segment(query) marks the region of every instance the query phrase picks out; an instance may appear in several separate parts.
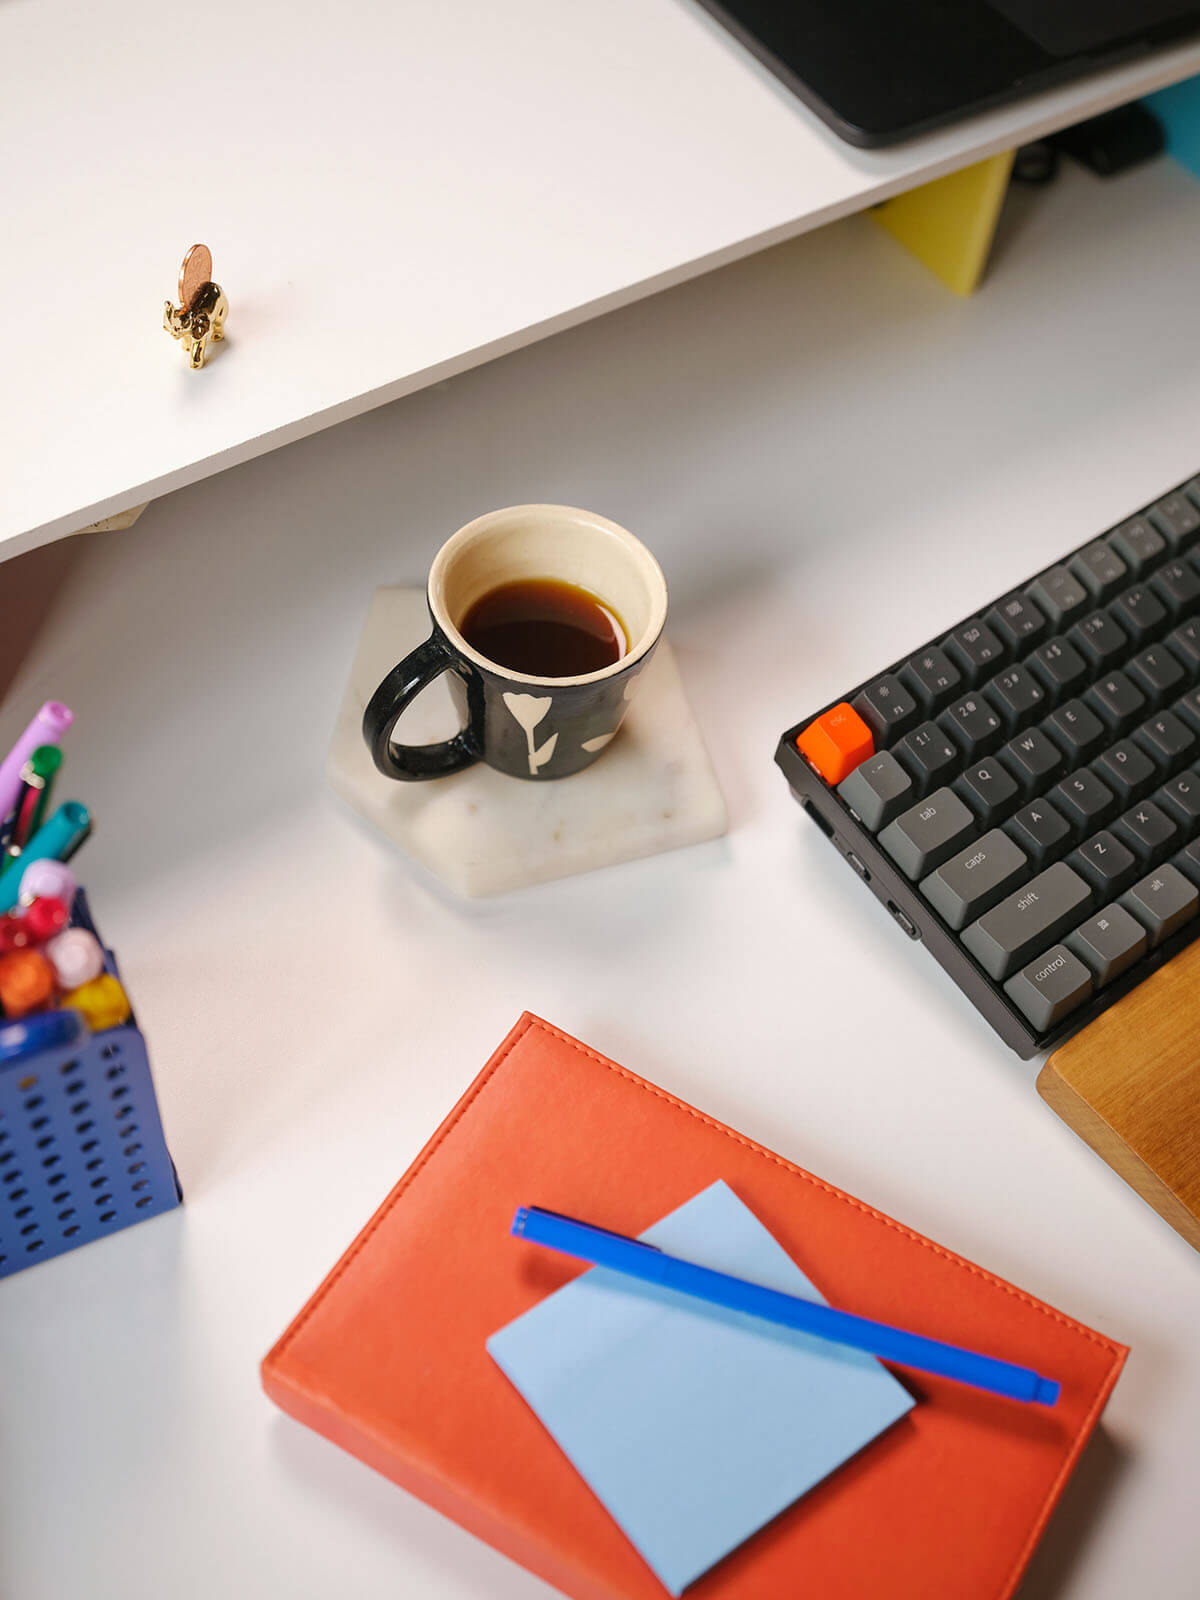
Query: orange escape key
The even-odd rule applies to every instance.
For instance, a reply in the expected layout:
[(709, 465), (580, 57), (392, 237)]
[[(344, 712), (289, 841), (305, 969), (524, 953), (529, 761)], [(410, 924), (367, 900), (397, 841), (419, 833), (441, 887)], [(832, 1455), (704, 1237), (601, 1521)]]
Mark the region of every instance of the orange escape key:
[(869, 728), (852, 706), (844, 701), (825, 712), (806, 727), (796, 738), (797, 748), (828, 785), (835, 786), (856, 769), (859, 764), (874, 754), (873, 738)]

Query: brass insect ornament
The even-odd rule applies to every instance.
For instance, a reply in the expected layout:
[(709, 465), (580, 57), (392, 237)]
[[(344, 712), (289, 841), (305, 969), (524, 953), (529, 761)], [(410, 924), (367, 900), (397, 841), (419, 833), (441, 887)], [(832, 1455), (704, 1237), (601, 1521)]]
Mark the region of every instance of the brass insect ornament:
[(179, 307), (174, 307), (169, 300), (165, 303), (163, 326), (176, 340), (181, 340), (192, 369), (203, 367), (208, 340), (224, 339), (224, 325), (228, 312), (228, 303), (223, 290), (212, 279), (212, 257), (207, 245), (197, 244), (192, 246), (183, 260), (179, 277)]

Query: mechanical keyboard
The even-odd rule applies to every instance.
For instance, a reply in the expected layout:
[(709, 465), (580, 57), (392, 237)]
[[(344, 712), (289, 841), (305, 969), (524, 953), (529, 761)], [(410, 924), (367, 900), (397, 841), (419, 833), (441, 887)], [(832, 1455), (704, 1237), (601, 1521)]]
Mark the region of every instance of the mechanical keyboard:
[(800, 803), (911, 938), (922, 940), (1010, 1046), (1026, 1058), (1084, 1025), (1200, 932), (1200, 475), (1133, 515), (781, 736), (776, 758)]

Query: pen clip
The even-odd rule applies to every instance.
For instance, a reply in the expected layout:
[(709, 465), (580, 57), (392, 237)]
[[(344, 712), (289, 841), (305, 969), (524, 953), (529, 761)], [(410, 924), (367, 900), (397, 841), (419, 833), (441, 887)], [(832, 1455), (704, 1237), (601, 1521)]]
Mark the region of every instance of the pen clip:
[(573, 1228), (614, 1239), (624, 1244), (636, 1244), (643, 1248), (661, 1254), (661, 1248), (613, 1230), (609, 1230), (592, 1223), (583, 1223), (574, 1218), (543, 1207), (531, 1206), (521, 1206), (516, 1210), (510, 1230), (511, 1236), (524, 1237), (527, 1223), (531, 1213), (568, 1224)]

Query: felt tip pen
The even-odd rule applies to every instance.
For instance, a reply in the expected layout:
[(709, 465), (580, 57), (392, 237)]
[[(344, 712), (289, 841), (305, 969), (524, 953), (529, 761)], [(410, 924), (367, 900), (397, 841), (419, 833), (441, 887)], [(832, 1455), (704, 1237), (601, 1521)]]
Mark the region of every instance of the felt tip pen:
[(8, 909), (17, 901), (20, 882), (28, 865), (39, 859), (67, 860), (90, 830), (91, 822), (87, 808), (78, 801), (67, 801), (62, 804), (33, 836), (19, 856), (12, 859), (0, 871), (0, 909)]
[(652, 1245), (533, 1206), (518, 1208), (511, 1227), (512, 1235), (642, 1281), (658, 1285), (708, 1303), (754, 1316), (906, 1367), (940, 1376), (1019, 1401), (1054, 1406), (1059, 1398), (1060, 1384), (1029, 1369), (753, 1283), (670, 1255)]
[(62, 754), (56, 745), (43, 745), (36, 748), (22, 771), (24, 790), (18, 802), (18, 819), (13, 837), (16, 844), (23, 847), (44, 821), (49, 799), (62, 761)]
[(0, 818), (7, 817), (16, 804), (22, 782), (22, 769), (38, 746), (55, 743), (71, 725), (74, 719), (71, 710), (60, 702), (48, 701), (41, 707), (0, 765)]

